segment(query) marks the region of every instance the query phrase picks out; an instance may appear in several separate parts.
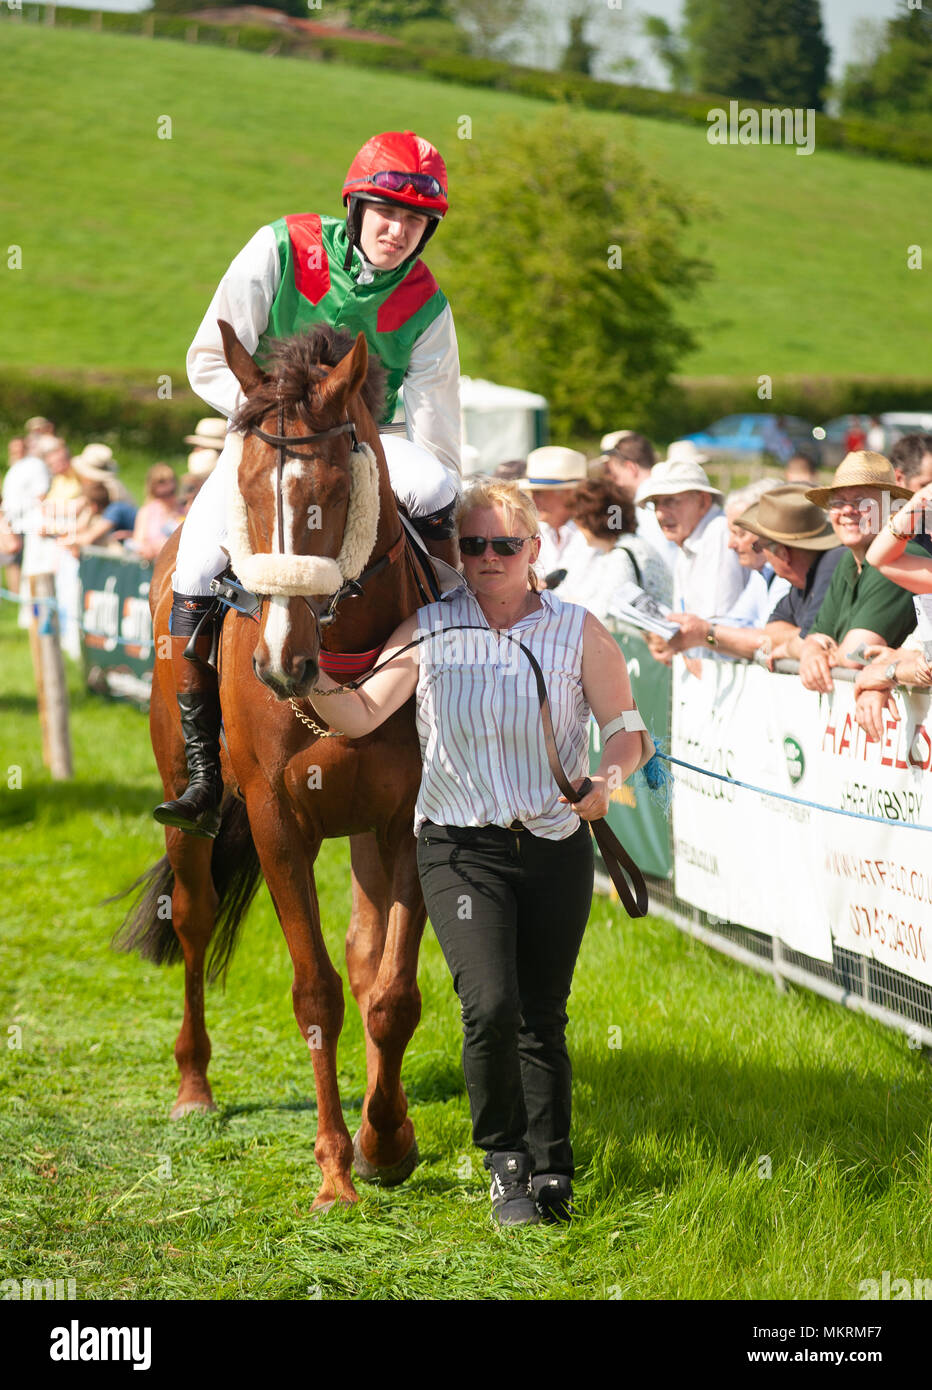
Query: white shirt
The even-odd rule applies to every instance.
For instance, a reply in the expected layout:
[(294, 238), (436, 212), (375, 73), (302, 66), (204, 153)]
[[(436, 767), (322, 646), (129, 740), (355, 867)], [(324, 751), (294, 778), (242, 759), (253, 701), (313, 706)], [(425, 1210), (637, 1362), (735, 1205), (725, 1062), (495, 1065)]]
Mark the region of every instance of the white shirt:
[(26, 455), (10, 467), (3, 481), (2, 494), (2, 508), (11, 530), (21, 535), (27, 528), (29, 515), (40, 499), (48, 491), (51, 480), (46, 464), (39, 457)]
[(721, 506), (713, 506), (701, 519), (693, 531), (680, 546), (674, 570), (673, 599), (674, 610), (689, 613), (705, 619), (720, 619), (733, 611), (746, 584), (749, 571), (742, 567), (735, 553), (728, 548), (729, 532), (726, 518)]
[[(223, 319), (233, 326), (241, 343), (252, 356), (268, 325), (270, 312), (282, 278), (277, 240), (272, 226), (262, 227), (232, 261), (215, 293), (187, 354), (187, 370), (192, 389), (211, 407), (229, 418), (244, 401), (243, 392), (226, 362), (217, 319)], [(402, 386), (408, 439), (431, 452), (451, 474), (458, 487), (460, 479), (461, 420), (459, 398), (459, 355), (452, 315), (449, 304), (415, 341)]]
[(766, 625), (776, 605), (791, 588), (789, 581), (776, 575), (771, 566), (765, 565), (762, 570), (748, 570), (748, 580), (736, 604), (723, 620), (726, 625), (759, 629)]
[[(454, 826), (510, 825), (516, 818), (542, 838), (562, 840), (578, 829), (579, 817), (561, 798), (547, 759), (533, 671), (517, 644), (490, 628), (474, 595), (464, 587), (443, 600), (418, 609), (418, 631), (437, 634), (418, 647), (419, 677), (416, 692), (416, 720), (423, 760), (422, 779), (416, 805), (414, 833), (427, 821)], [(541, 607), (507, 630), (534, 653), (545, 678), (559, 757), (571, 783), (588, 774), (589, 708), (582, 687), (582, 651), (586, 611), (548, 591), (540, 593)], [(457, 624), (477, 625), (484, 630), (441, 632)]]
[[(636, 583), (668, 611), (672, 600), (672, 575), (658, 554), (637, 535), (625, 534), (610, 551), (587, 545), (585, 553), (576, 552), (574, 565), (569, 569), (566, 578), (556, 591), (562, 600), (584, 606), (601, 621), (611, 613), (615, 594), (621, 584)], [(637, 565), (637, 571), (632, 561), (632, 555)]]
[(589, 549), (587, 542), (574, 521), (569, 519), (558, 529), (541, 519), (539, 529), (541, 543), (540, 552), (534, 567), (536, 574), (542, 579), (555, 570), (564, 568), (569, 570), (570, 566), (586, 555)]

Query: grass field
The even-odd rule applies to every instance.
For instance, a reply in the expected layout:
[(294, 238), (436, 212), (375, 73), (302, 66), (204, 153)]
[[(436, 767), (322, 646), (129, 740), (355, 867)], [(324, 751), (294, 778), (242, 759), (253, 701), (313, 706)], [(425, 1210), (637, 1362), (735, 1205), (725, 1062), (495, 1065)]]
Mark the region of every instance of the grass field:
[[(351, 154), (373, 130), (411, 125), (439, 144), (450, 163), (453, 218), (462, 143), (456, 134), (464, 112), (492, 161), (516, 122), (534, 118), (542, 104), (514, 96), (396, 75), (172, 42), (42, 28), (3, 21), (0, 74), (26, 119), (8, 119), (0, 149), (0, 195), (2, 332), (0, 363), (130, 372), (142, 382), (167, 372), (183, 383), (184, 354), (223, 269), (258, 226), (287, 211), (340, 212), (339, 191)], [(680, 365), (686, 374), (852, 373), (921, 375), (928, 369), (929, 274), (906, 269), (907, 248), (926, 242), (932, 171), (820, 151), (800, 158), (791, 147), (709, 146), (703, 131), (669, 123), (588, 112), (584, 118), (635, 149), (655, 172), (703, 197), (706, 210), (691, 232), (690, 245), (711, 260), (717, 277), (682, 315), (699, 333), (701, 347)], [(463, 320), (457, 320), (465, 372), (483, 374), (482, 344)], [(430, 255), (456, 308), (456, 285), (470, 267), (444, 264), (441, 230)], [(7, 246), (22, 246), (22, 269), (6, 269)], [(601, 264), (609, 237), (594, 225), (592, 242)], [(159, 121), (171, 118), (171, 139), (158, 139)], [(495, 208), (489, 208), (489, 233), (495, 235)]]
[[(291, 1013), (289, 960), (264, 887), (247, 920), (226, 993), (207, 996), (217, 1113), (172, 1124), (166, 1119), (177, 1085), (171, 1049), (180, 1019), (181, 976), (108, 950), (121, 910), (100, 900), (128, 883), (162, 852), (159, 832), (147, 813), (159, 794), (144, 718), (135, 710), (86, 696), (72, 671), (73, 783), (52, 785), (41, 766), (27, 645), (7, 603), (0, 606), (0, 1039), (0, 1278), (74, 1278), (79, 1299), (855, 1299), (860, 1279), (932, 1274), (930, 1071), (899, 1035), (800, 991), (780, 998), (769, 983), (651, 918), (633, 924), (604, 899), (594, 907), (569, 1005), (580, 1220), (569, 1230), (534, 1227), (503, 1236), (490, 1227), (485, 1175), (471, 1147), (467, 1103), (460, 1069), (458, 1010), (438, 947), (428, 928), (419, 976), (425, 1010), (405, 1063), (405, 1080), (423, 1161), (407, 1184), (389, 1193), (362, 1184), (360, 1206), (313, 1222), (307, 1214), (317, 1186), (311, 1069)], [(339, 968), (349, 905), (346, 846), (330, 843), (320, 857), (318, 880), (331, 953)], [(350, 1006), (340, 1052), (341, 1086), (348, 1123), (354, 1129), (364, 1085), (361, 1026)]]

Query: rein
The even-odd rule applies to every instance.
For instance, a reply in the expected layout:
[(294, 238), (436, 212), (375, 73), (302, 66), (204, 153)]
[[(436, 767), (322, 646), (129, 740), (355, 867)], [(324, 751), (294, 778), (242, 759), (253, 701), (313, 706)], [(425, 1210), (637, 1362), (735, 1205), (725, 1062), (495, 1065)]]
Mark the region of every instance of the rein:
[[(595, 838), (604, 862), (625, 909), (631, 917), (641, 917), (647, 914), (649, 904), (646, 884), (640, 869), (615, 835), (604, 818), (599, 818), (588, 823)], [(499, 632), (499, 638), (504, 637), (519, 647), (531, 665), (535, 680), (547, 757), (554, 778), (561, 792), (571, 804), (579, 803), (592, 789), (591, 779), (586, 777), (577, 792), (572, 786), (559, 758), (546, 686), (542, 670), (534, 655), (518, 638)], [(348, 690), (355, 691), (398, 656), (438, 634), (432, 632), (424, 634), (401, 647), (390, 658), (378, 663), (364, 675), (341, 686), (339, 691), (314, 691), (319, 697)], [(488, 628), (474, 623), (444, 627), (443, 632), (466, 630), (492, 631)]]

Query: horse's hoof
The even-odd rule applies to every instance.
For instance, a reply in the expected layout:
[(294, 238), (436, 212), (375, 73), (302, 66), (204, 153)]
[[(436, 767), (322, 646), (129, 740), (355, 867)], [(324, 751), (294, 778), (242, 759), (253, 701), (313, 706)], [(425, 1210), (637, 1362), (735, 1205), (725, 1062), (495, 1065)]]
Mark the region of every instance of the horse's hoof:
[(313, 1205), (310, 1211), (310, 1216), (314, 1219), (326, 1214), (335, 1207), (341, 1207), (348, 1208), (354, 1206), (355, 1202), (345, 1197), (338, 1197)]
[(371, 1163), (363, 1154), (359, 1141), (359, 1130), (353, 1137), (354, 1167), (357, 1175), (364, 1180), (388, 1187), (399, 1185), (407, 1179), (419, 1163), (419, 1153), (416, 1138), (412, 1140), (412, 1144), (407, 1154), (394, 1165), (379, 1167)]
[(178, 1120), (191, 1113), (208, 1113), (216, 1111), (217, 1107), (213, 1102), (194, 1101), (176, 1103), (170, 1113), (170, 1120)]

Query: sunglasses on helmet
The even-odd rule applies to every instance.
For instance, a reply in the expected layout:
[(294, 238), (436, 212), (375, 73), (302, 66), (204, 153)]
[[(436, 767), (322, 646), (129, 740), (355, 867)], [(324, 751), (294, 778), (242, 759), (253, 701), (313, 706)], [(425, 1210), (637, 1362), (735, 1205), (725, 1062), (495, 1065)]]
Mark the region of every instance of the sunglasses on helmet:
[(432, 175), (403, 171), (379, 171), (368, 176), (367, 183), (395, 192), (400, 192), (407, 187), (411, 187), (422, 195), (436, 197), (443, 195), (445, 191), (439, 181)]
[(494, 553), (500, 556), (513, 556), (519, 553), (525, 543), (537, 538), (533, 536), (527, 537), (505, 536), (488, 538), (479, 536), (464, 536), (459, 538), (459, 547), (462, 554), (471, 557), (477, 557), (484, 554), (488, 545), (491, 544)]

